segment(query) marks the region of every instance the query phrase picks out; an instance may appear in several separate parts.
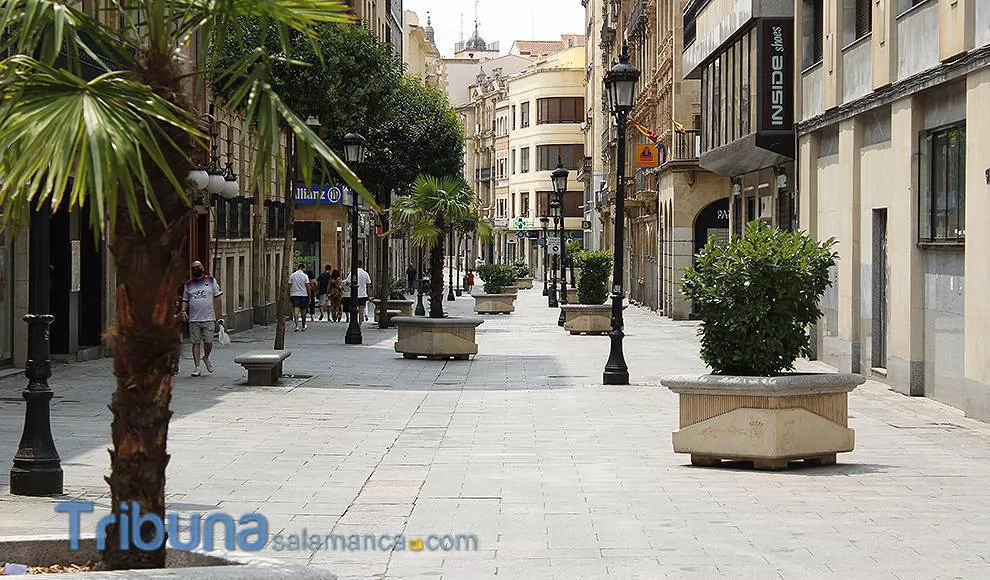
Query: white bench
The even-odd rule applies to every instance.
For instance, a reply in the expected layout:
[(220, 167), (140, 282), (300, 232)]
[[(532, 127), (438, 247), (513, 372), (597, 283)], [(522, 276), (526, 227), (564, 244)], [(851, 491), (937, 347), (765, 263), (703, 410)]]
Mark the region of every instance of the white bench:
[(248, 372), (248, 386), (272, 386), (277, 385), (282, 374), (282, 362), (292, 354), (287, 350), (272, 350), (270, 351), (253, 351), (245, 353), (236, 357), (235, 362), (245, 368)]

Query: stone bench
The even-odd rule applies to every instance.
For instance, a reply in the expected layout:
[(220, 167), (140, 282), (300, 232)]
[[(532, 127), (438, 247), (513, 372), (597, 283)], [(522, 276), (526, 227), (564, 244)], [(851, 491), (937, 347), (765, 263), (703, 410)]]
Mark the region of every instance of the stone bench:
[(291, 355), (291, 351), (283, 350), (279, 351), (273, 350), (253, 351), (237, 356), (234, 360), (248, 371), (248, 386), (272, 386), (277, 385), (282, 374), (282, 365), (285, 359)]

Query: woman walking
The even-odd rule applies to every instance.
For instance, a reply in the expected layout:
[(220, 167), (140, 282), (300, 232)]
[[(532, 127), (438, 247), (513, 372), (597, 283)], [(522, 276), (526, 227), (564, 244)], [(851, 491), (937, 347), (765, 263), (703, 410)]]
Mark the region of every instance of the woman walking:
[(328, 286), (328, 290), (330, 305), (330, 320), (333, 322), (340, 322), (342, 314), (342, 305), (343, 291), (341, 287), (341, 275), (339, 270), (333, 270)]

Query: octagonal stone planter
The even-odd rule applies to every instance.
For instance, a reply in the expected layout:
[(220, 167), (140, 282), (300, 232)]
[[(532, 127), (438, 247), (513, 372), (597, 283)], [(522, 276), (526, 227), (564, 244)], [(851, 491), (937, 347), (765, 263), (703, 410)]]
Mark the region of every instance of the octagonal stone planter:
[(470, 356), (478, 353), (478, 346), (476, 342), (476, 328), (484, 322), (482, 319), (468, 318), (396, 317), (392, 319), (397, 328), (398, 334), (394, 349), (408, 359), (416, 358), (421, 356), (431, 360), (444, 360), (452, 358), (456, 360), (467, 360)]
[(533, 289), (534, 277), (523, 277), (521, 278), (517, 278), (516, 282), (516, 286), (520, 289)]
[(508, 314), (514, 312), (514, 305), (517, 295), (505, 293), (506, 294), (479, 294), (473, 295), (475, 301), (474, 312), (481, 314)]
[(512, 286), (508, 286), (503, 288), (503, 292), (504, 294), (508, 294), (517, 295), (518, 293), (519, 288), (516, 284)]
[[(291, 564), (245, 552), (193, 550), (189, 551), (166, 549), (166, 567), (162, 569), (105, 571), (30, 575), (30, 578), (50, 578), (54, 580), (217, 580), (261, 580), (281, 578), (307, 580), (335, 580), (337, 576), (328, 571)], [(67, 538), (58, 536), (26, 536), (0, 539), (0, 562), (24, 564), (30, 567), (41, 566), (83, 564), (100, 561), (102, 555), (96, 548), (96, 538), (82, 538), (76, 551), (71, 550)]]
[(793, 373), (774, 377), (714, 375), (688, 375), (663, 377), (660, 384), (679, 394), (680, 428), (672, 436), (674, 452), (690, 454), (693, 465), (712, 466), (723, 460), (751, 461), (755, 469), (784, 469), (790, 461), (804, 460), (807, 464), (835, 464), (837, 453), (853, 451), (856, 433), (848, 427), (848, 393), (866, 380), (861, 375), (832, 373), (808, 374)]
[(611, 305), (569, 304), (564, 304), (559, 306), (565, 313), (564, 329), (573, 335), (586, 334), (608, 334), (611, 330)]

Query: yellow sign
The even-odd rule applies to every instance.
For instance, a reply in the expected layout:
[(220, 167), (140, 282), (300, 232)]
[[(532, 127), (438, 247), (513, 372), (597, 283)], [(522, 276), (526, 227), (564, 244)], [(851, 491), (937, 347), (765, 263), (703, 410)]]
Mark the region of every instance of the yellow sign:
[(659, 155), (657, 146), (652, 144), (637, 144), (635, 148), (636, 160), (637, 167), (657, 167), (659, 164)]

